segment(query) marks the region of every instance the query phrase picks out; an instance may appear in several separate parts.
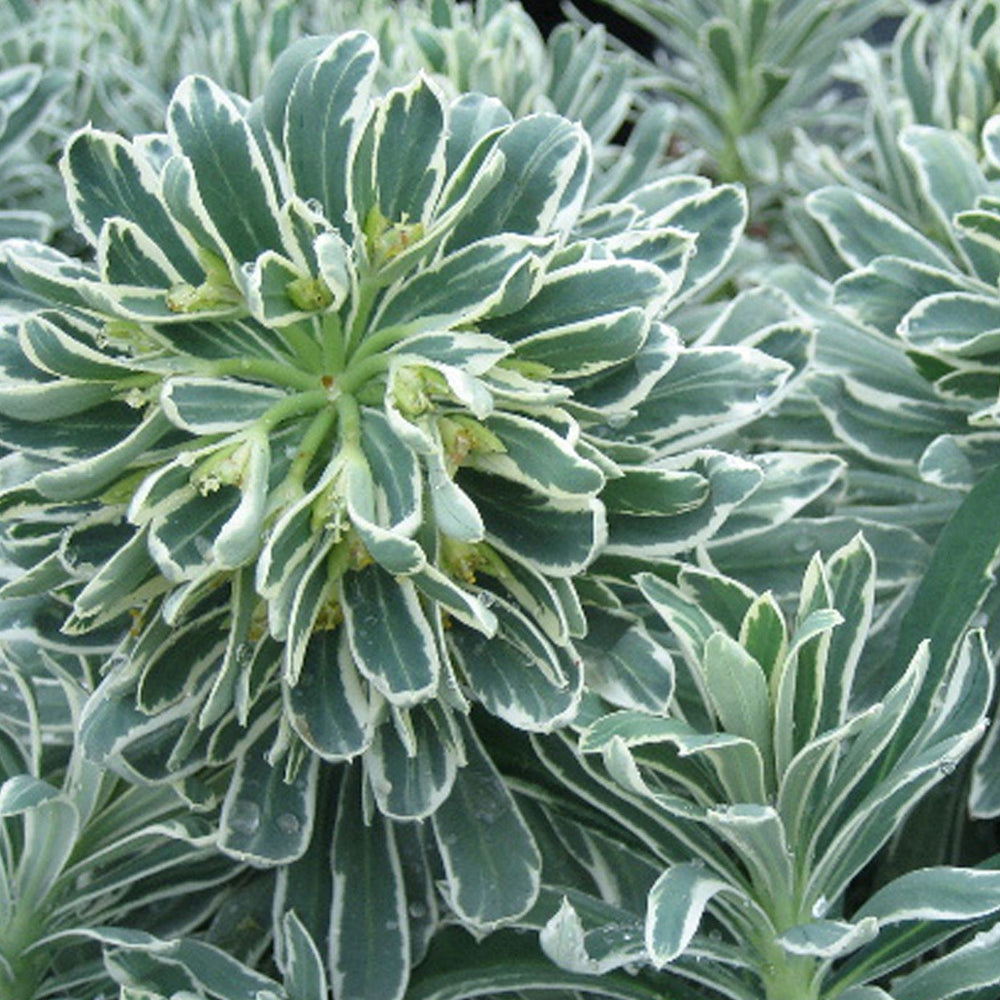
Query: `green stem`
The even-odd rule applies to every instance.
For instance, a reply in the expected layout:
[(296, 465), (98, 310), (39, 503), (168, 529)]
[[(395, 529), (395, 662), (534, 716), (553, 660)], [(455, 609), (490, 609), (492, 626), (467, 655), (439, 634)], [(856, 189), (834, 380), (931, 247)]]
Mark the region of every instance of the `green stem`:
[(4, 987), (3, 997), (12, 1000), (33, 1000), (41, 980), (45, 962), (43, 956), (25, 954), (33, 943), (42, 936), (43, 930), (41, 923), (23, 913), (15, 913), (13, 919), (4, 927), (0, 927), (0, 951), (13, 974), (13, 980), (9, 979), (0, 970), (0, 986)]
[(371, 357), (364, 358), (359, 362), (353, 363), (337, 382), (337, 387), (343, 394), (351, 394), (360, 388), (374, 376), (386, 370), (389, 364), (389, 357), (383, 354), (379, 354)]
[(338, 398), (337, 406), (341, 427), (341, 438), (346, 448), (360, 446), (360, 408), (353, 396), (345, 393)]
[(382, 351), (404, 339), (412, 333), (412, 323), (384, 328), (373, 334), (362, 342), (352, 355), (352, 362), (357, 362)]
[(815, 982), (815, 961), (807, 957), (791, 957), (776, 947), (775, 961), (765, 967), (762, 976), (767, 1000), (818, 1000), (817, 986)]
[(321, 385), (319, 375), (312, 375), (284, 363), (262, 359), (242, 358), (240, 359), (226, 359), (210, 362), (200, 367), (200, 373), (211, 376), (237, 375), (249, 379), (306, 391), (315, 389)]
[(377, 280), (370, 276), (360, 279), (358, 294), (357, 307), (346, 340), (346, 352), (349, 356), (352, 351), (361, 341), (371, 313), (379, 287)]
[(325, 371), (334, 374), (338, 374), (344, 370), (345, 362), (345, 356), (343, 332), (339, 316), (335, 313), (327, 313), (322, 320), (322, 355), (323, 367)]
[(327, 406), (317, 413), (304, 435), (292, 463), (286, 480), (295, 491), (302, 488), (310, 465), (321, 444), (336, 422), (339, 411), (332, 406)]
[(319, 370), (322, 365), (322, 350), (315, 337), (302, 323), (293, 323), (281, 329), (279, 333), (305, 368), (312, 370)]
[(313, 412), (327, 405), (331, 401), (325, 389), (316, 389), (284, 398), (268, 409), (255, 423), (265, 433), (269, 432), (285, 420)]

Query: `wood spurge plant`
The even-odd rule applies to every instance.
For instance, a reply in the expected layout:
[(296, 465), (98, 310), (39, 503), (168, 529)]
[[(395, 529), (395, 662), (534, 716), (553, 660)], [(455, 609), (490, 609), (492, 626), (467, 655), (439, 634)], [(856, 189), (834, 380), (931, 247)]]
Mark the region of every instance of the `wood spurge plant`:
[[(513, 0), (352, 0), (346, 3), (14, 0), (0, 21), (0, 1000), (460, 1000), (467, 997), (784, 1000), (1000, 999), (1000, 742), (995, 725), (995, 646), (1000, 641), (998, 367), (997, 0), (952, 3), (942, 12), (917, 3), (609, 0), (603, 6), (647, 32), (645, 55), (573, 9), (555, 29)], [(907, 14), (886, 45), (884, 13)]]

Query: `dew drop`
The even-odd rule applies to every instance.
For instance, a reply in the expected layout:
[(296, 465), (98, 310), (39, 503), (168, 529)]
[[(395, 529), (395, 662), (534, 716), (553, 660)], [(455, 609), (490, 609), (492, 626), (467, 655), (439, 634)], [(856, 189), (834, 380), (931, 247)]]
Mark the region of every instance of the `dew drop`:
[(177, 464), (185, 468), (191, 468), (195, 464), (196, 458), (195, 454), (190, 451), (182, 451), (177, 454), (176, 460)]
[(606, 425), (610, 428), (616, 430), (623, 428), (632, 420), (632, 414), (628, 412), (610, 414), (606, 419)]
[(247, 667), (252, 663), (254, 651), (252, 643), (246, 642), (242, 642), (237, 645), (234, 656), (238, 666)]
[(488, 591), (479, 591), (476, 596), (479, 603), (482, 607), (487, 608), (493, 605), (497, 600), (496, 595)]
[(260, 810), (256, 803), (246, 800), (237, 800), (230, 810), (228, 820), (229, 828), (234, 832), (246, 835), (253, 835), (260, 826)]
[(771, 400), (771, 395), (769, 391), (765, 389), (760, 389), (755, 393), (754, 400), (755, 405), (760, 406), (766, 405)]
[(942, 775), (950, 775), (955, 771), (957, 764), (954, 760), (946, 759), (939, 764), (939, 770)]
[(282, 833), (291, 836), (297, 834), (301, 828), (301, 822), (293, 813), (284, 813), (279, 815), (276, 821), (276, 825)]
[(410, 917), (415, 920), (419, 920), (425, 917), (428, 911), (425, 904), (418, 902), (411, 902), (408, 907), (408, 912)]
[(811, 909), (811, 913), (814, 919), (819, 919), (825, 916), (829, 906), (828, 900), (822, 894), (814, 903)]

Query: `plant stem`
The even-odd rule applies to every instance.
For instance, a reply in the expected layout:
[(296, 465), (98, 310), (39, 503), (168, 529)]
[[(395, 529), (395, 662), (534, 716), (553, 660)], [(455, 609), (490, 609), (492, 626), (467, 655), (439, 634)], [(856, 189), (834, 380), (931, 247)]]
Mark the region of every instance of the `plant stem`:
[(285, 398), (276, 403), (257, 419), (256, 425), (267, 434), (285, 420), (319, 410), (331, 401), (325, 389), (311, 389), (310, 391), (299, 393)]
[(201, 370), (202, 374), (213, 376), (235, 375), (253, 380), (300, 390), (315, 390), (321, 385), (319, 374), (310, 374), (281, 362), (271, 361), (264, 359), (240, 358), (238, 359), (223, 359), (206, 364)]

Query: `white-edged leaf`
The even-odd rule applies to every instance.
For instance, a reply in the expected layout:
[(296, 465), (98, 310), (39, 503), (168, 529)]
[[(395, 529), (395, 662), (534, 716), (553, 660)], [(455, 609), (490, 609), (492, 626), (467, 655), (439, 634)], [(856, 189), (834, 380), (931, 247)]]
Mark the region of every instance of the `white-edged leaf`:
[(530, 831), (507, 788), (469, 725), (462, 723), (468, 761), (458, 772), (450, 796), (432, 815), (433, 829), (447, 876), (447, 895), (450, 903), (462, 920), (475, 928), (492, 929), (527, 912), (538, 897), (541, 871), (541, 857)]

